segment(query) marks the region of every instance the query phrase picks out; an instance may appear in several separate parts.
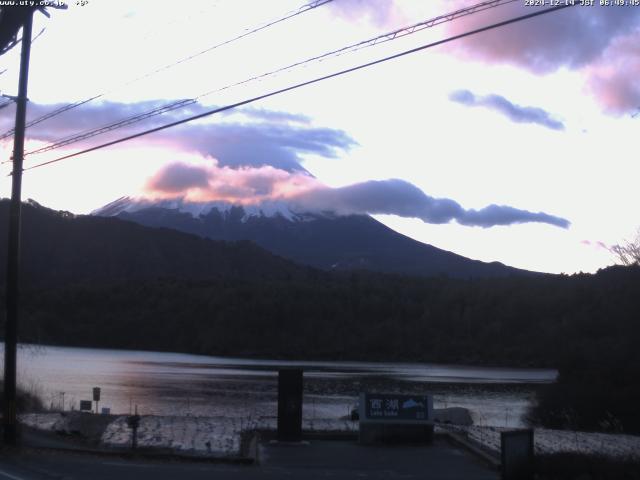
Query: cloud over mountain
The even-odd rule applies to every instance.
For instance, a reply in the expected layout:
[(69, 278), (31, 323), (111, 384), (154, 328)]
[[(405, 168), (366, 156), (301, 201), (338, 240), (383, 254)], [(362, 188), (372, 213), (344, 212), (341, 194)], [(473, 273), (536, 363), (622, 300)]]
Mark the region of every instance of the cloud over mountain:
[(453, 199), (431, 197), (414, 185), (404, 180), (396, 179), (363, 182), (337, 188), (329, 188), (303, 172), (288, 172), (270, 167), (233, 169), (227, 166), (219, 166), (212, 158), (210, 164), (195, 166), (177, 163), (166, 166), (152, 177), (146, 187), (147, 195), (152, 198), (182, 198), (193, 202), (224, 201), (248, 205), (268, 201), (287, 201), (295, 210), (316, 212), (331, 211), (340, 214), (387, 214), (420, 219), (426, 223), (445, 224), (453, 221), (468, 226), (491, 227), (533, 222), (544, 223), (564, 228), (571, 224), (568, 220), (542, 212), (532, 212), (502, 205), (490, 205), (478, 210), (464, 208)]
[(221, 200), (241, 204), (253, 204), (272, 199), (288, 198), (302, 191), (307, 191), (316, 187), (320, 183), (311, 176), (302, 172), (290, 172), (270, 166), (233, 168), (226, 165), (220, 165), (216, 159), (210, 158), (206, 162), (195, 165), (178, 162), (172, 163), (163, 167), (150, 178), (145, 186), (145, 190), (148, 196), (154, 198), (167, 198), (182, 197), (189, 201), (198, 202)]
[[(328, 188), (305, 171), (301, 164), (303, 154), (310, 153), (330, 158), (354, 145), (355, 141), (341, 130), (309, 126), (309, 120), (304, 116), (266, 110), (246, 109), (237, 113), (250, 121), (239, 122), (233, 121), (188, 124), (144, 138), (145, 142), (170, 146), (178, 150), (194, 152), (204, 161), (192, 164), (176, 162), (166, 165), (150, 177), (145, 187), (146, 193), (150, 198), (181, 198), (194, 202), (220, 200), (247, 205), (276, 200), (285, 200), (300, 209), (310, 211), (332, 211), (344, 214), (388, 214), (421, 219), (425, 222), (438, 224), (455, 221), (463, 225), (487, 227), (528, 222), (545, 223), (565, 228), (570, 224), (567, 220), (540, 212), (536, 213), (507, 206), (492, 205), (478, 210), (466, 210), (454, 200), (429, 196), (410, 183), (397, 179), (363, 182), (339, 188)], [(60, 138), (82, 129), (93, 128), (158, 107), (159, 102), (140, 102), (132, 104), (103, 102), (89, 105), (34, 126), (28, 132), (31, 139), (46, 141)], [(458, 93), (459, 101), (486, 104), (491, 108), (502, 109), (513, 118), (518, 116), (539, 123), (552, 121), (538, 111), (524, 108), (493, 98), (480, 98), (465, 92)], [(203, 106), (196, 104), (149, 120), (143, 127), (157, 125), (202, 111)], [(58, 106), (32, 104), (30, 109), (32, 119)], [(111, 133), (112, 137), (130, 134), (141, 129), (141, 125), (130, 125)], [(11, 114), (1, 113), (0, 128), (10, 126)]]
[(567, 229), (570, 224), (568, 220), (541, 212), (536, 213), (518, 209), (508, 206), (490, 205), (479, 210), (465, 209), (455, 200), (444, 198), (435, 198), (428, 195), (411, 183), (398, 179), (390, 179), (379, 181), (369, 181), (338, 188), (321, 187), (298, 195), (292, 198), (294, 205), (298, 204), (305, 209), (334, 211), (347, 214), (388, 214), (421, 219), (424, 223), (443, 224), (455, 221), (461, 225), (487, 227), (533, 222), (545, 223)]

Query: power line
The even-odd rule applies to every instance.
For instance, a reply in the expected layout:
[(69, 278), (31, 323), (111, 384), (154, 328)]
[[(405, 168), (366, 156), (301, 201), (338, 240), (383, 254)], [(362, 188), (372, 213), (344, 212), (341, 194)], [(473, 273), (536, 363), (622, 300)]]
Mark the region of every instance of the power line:
[(190, 22), (195, 17), (200, 17), (208, 11), (219, 6), (220, 0), (214, 0), (212, 3), (198, 10), (189, 10), (185, 16), (172, 18), (167, 22), (166, 22), (159, 28), (156, 26), (146, 30), (146, 32), (142, 34), (142, 39), (147, 40), (156, 36), (161, 33), (164, 33), (167, 28), (170, 28), (174, 25), (179, 23)]
[(58, 162), (84, 154), (141, 137), (153, 133), (177, 126), (185, 123), (229, 110), (287, 92), (326, 80), (337, 77), (415, 53), (473, 35), (495, 29), (574, 6), (576, 4), (568, 3), (523, 15), (433, 42), (376, 60), (306, 81), (232, 104), (214, 109), (180, 120), (111, 141), (77, 152), (70, 154), (29, 167), (25, 171), (31, 170)]
[(0, 93), (0, 97), (4, 98), (7, 100), (1, 104), (0, 105), (0, 109), (2, 109), (13, 103), (17, 100), (17, 97), (5, 94)]
[[(520, 0), (488, 0), (480, 3), (445, 14), (405, 27), (353, 44), (298, 62), (289, 65), (270, 72), (262, 74), (232, 85), (235, 86), (288, 70), (301, 65), (350, 52), (356, 51), (383, 43), (415, 33), (419, 31), (439, 25), (443, 23), (452, 21), (458, 18), (469, 15), (500, 6), (515, 2)], [(203, 97), (220, 90), (215, 90), (198, 96)], [(225, 89), (230, 87), (222, 87)]]
[[(102, 96), (99, 94), (80, 101), (75, 102), (61, 107), (33, 120), (32, 122), (27, 122), (26, 127), (28, 127), (42, 122), (48, 119), (90, 102)], [(0, 136), (0, 141), (13, 135), (14, 131), (13, 128)], [(38, 38), (43, 34), (46, 29), (46, 26), (34, 37), (31, 43), (33, 45)], [(175, 18), (166, 23), (165, 28), (180, 20)], [(144, 34), (143, 39), (148, 38), (152, 30), (150, 30)], [(0, 76), (10, 69), (6, 68), (0, 71)], [(191, 18), (195, 14), (191, 13), (187, 18)], [(203, 9), (198, 12), (201, 13), (208, 9)], [(217, 6), (217, 4), (213, 4), (212, 6)], [(18, 43), (21, 40), (17, 40)], [(126, 84), (120, 85), (125, 86)], [(107, 93), (106, 91), (103, 95)]]
[(442, 15), (405, 27), (319, 55), (258, 75), (201, 94), (192, 99), (173, 102), (147, 112), (123, 119), (101, 127), (78, 133), (26, 153), (26, 155), (30, 155), (42, 153), (66, 146), (76, 142), (130, 125), (151, 117), (194, 104), (204, 97), (246, 84), (255, 81), (316, 61), (370, 47), (415, 33), (422, 30), (469, 15), (517, 1), (518, 0), (488, 0), (477, 4)]
[(348, 53), (357, 51), (406, 36), (420, 31), (429, 28), (469, 15), (517, 1), (519, 0), (487, 0), (475, 5), (442, 15), (390, 32), (319, 55), (249, 78), (242, 81), (200, 94), (195, 98), (197, 99), (254, 81), (258, 80), (316, 61), (321, 61), (327, 58), (338, 56)]
[(185, 99), (157, 107), (149, 111), (136, 115), (115, 123), (103, 126), (99, 128), (86, 131), (60, 140), (54, 143), (26, 153), (25, 155), (29, 155), (41, 153), (62, 147), (95, 136), (144, 120), (170, 111), (188, 106), (196, 102), (192, 99)]
[[(38, 34), (35, 35), (32, 40), (31, 43), (32, 46), (41, 35), (46, 31), (46, 27), (43, 27)], [(1, 70), (0, 71), (0, 76), (10, 70), (8, 67)], [(18, 43), (22, 41), (22, 37), (16, 41), (18, 42)]]
[(316, 0), (289, 12), (282, 17), (271, 21), (249, 30), (232, 38), (216, 44), (201, 51), (179, 60), (169, 65), (160, 68), (151, 72), (143, 77), (143, 78), (160, 72), (177, 65), (184, 63), (213, 50), (241, 39), (294, 17), (333, 1), (334, 0)]
[[(126, 87), (196, 58), (207, 53), (273, 26), (333, 1), (334, 0), (315, 0), (289, 12), (274, 20), (269, 21), (253, 28), (245, 29), (244, 32), (232, 38), (216, 44), (198, 52), (156, 69), (117, 86), (113, 88), (90, 97), (61, 107), (33, 120), (29, 121), (26, 125), (27, 128), (33, 126), (65, 112), (78, 107), (102, 97), (120, 88)], [(13, 135), (14, 130), (12, 129), (0, 135), (0, 141)]]

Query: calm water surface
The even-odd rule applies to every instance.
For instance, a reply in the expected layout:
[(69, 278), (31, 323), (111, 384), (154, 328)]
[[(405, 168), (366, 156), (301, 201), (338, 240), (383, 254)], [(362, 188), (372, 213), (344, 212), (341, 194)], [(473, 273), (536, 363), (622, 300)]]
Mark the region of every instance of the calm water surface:
[(141, 414), (174, 415), (275, 416), (276, 410), (277, 368), (287, 366), (304, 367), (305, 388), (304, 415), (310, 418), (328, 418), (346, 415), (361, 390), (434, 393), (436, 407), (459, 406), (470, 408), (477, 424), (520, 427), (527, 409), (534, 400), (536, 385), (554, 381), (558, 372), (547, 369), (521, 369), (409, 363), (275, 361), (168, 353), (23, 345), (19, 350), (18, 371), (21, 385), (38, 393), (48, 406), (55, 408), (77, 409), (80, 400), (91, 400), (91, 388), (98, 385), (102, 390), (101, 407), (109, 407), (113, 413), (128, 413), (136, 404)]

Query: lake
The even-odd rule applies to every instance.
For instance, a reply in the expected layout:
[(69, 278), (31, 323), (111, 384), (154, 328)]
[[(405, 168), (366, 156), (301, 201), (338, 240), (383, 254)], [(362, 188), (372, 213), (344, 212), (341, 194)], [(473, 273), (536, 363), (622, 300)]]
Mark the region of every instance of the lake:
[(482, 425), (518, 427), (523, 425), (523, 416), (535, 398), (535, 392), (539, 385), (555, 381), (557, 371), (550, 369), (528, 369), (409, 363), (282, 361), (217, 357), (172, 353), (21, 345), (18, 356), (18, 373), (20, 386), (37, 393), (49, 408), (77, 409), (81, 400), (91, 400), (92, 386), (101, 387), (100, 408), (107, 407), (114, 413), (129, 413), (137, 406), (140, 414), (252, 417), (276, 416), (277, 386), (277, 368), (295, 366), (304, 368), (304, 416), (308, 418), (334, 418), (347, 415), (362, 390), (434, 394), (435, 408), (462, 406), (470, 409), (476, 423)]

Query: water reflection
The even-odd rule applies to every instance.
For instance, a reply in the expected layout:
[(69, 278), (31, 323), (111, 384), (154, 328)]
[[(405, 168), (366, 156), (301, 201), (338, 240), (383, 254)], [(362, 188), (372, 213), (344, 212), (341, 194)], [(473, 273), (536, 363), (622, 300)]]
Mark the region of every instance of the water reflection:
[(313, 418), (346, 416), (361, 390), (417, 392), (431, 392), (435, 394), (436, 407), (461, 406), (472, 409), (477, 424), (520, 426), (524, 414), (534, 395), (534, 385), (553, 381), (558, 373), (554, 370), (498, 368), (407, 363), (337, 362), (301, 362), (212, 357), (183, 354), (60, 347), (43, 347), (23, 346), (19, 351), (19, 376), (23, 386), (40, 394), (48, 406), (58, 408), (65, 402), (65, 408), (78, 408), (79, 400), (91, 400), (91, 388), (98, 385), (103, 389), (100, 406), (109, 407), (113, 413), (127, 413), (137, 404), (142, 414), (177, 415), (236, 416), (240, 417), (273, 416), (276, 411), (276, 370), (281, 367), (299, 366), (305, 369), (305, 396), (304, 415)]

